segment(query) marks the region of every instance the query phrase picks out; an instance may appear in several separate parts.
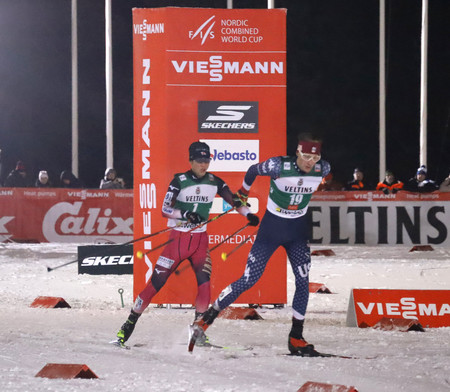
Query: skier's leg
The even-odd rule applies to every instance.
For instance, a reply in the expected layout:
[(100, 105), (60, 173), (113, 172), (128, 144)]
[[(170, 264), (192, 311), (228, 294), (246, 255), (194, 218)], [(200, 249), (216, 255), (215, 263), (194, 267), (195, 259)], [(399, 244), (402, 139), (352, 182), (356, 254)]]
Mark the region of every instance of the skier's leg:
[(122, 345), (128, 340), (133, 332), (138, 319), (150, 303), (155, 294), (164, 286), (172, 272), (176, 269), (179, 264), (183, 259), (184, 253), (182, 250), (183, 246), (181, 233), (175, 230), (171, 232), (170, 238), (173, 241), (166, 246), (157, 261), (151, 278), (144, 289), (137, 296), (130, 313), (127, 319), (120, 329), (117, 334), (118, 341)]
[(308, 343), (303, 336), (303, 327), (309, 296), (309, 272), (311, 264), (310, 249), (306, 242), (300, 241), (288, 244), (285, 248), (295, 277), (295, 291), (292, 305), (293, 311), (292, 325), (288, 340), (288, 347), (291, 353), (298, 355), (313, 355), (314, 351), (314, 346)]

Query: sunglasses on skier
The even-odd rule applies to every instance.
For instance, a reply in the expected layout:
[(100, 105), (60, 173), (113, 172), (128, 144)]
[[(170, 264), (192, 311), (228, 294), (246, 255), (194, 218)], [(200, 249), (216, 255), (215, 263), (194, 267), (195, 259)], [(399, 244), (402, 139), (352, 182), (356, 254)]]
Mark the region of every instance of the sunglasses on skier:
[(299, 152), (299, 156), (304, 160), (309, 162), (310, 161), (317, 162), (321, 159), (321, 155), (320, 154), (316, 154), (302, 153), (301, 151), (297, 151)]

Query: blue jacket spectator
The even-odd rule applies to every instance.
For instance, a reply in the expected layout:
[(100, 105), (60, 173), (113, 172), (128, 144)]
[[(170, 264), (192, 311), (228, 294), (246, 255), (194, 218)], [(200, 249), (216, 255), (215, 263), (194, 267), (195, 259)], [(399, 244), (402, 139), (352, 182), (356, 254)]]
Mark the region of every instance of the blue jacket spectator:
[(435, 191), (439, 189), (439, 185), (438, 185), (432, 180), (427, 178), (427, 169), (425, 165), (421, 165), (417, 171), (416, 176), (408, 180), (404, 187), (404, 190), (412, 192), (427, 193)]

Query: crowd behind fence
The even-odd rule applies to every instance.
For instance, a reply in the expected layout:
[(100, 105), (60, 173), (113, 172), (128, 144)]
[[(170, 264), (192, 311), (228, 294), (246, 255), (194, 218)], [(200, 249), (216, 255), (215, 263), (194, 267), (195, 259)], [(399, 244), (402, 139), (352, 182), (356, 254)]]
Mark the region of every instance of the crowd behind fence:
[[(364, 171), (359, 168), (355, 168), (353, 172), (353, 177), (350, 181), (346, 182), (339, 181), (335, 179), (333, 173), (329, 173), (323, 180), (317, 191), (367, 191), (372, 190), (381, 191), (387, 194), (394, 194), (399, 191), (403, 190), (411, 192), (427, 193), (437, 191), (446, 192), (450, 192), (450, 170), (448, 176), (440, 183), (428, 177), (428, 171), (426, 166), (422, 165), (417, 170), (414, 176), (404, 182), (396, 178), (395, 174), (391, 170), (387, 170), (384, 180), (374, 184), (367, 180), (364, 175)], [(35, 178), (31, 177), (23, 161), (18, 161), (14, 169), (12, 169), (6, 177), (3, 183), (0, 182), (0, 186), (7, 187), (71, 188), (93, 188), (85, 186), (82, 180), (78, 178), (69, 170), (63, 170), (60, 174), (58, 179), (50, 178), (48, 170), (40, 170)], [(99, 180), (99, 189), (127, 189), (124, 179), (118, 176), (117, 172), (114, 168), (110, 167), (105, 170), (104, 177)]]

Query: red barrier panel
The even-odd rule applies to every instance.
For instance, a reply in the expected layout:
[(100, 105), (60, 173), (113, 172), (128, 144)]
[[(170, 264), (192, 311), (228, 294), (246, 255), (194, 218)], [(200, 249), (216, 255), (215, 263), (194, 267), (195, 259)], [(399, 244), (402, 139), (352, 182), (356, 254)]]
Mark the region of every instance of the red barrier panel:
[(99, 377), (85, 364), (67, 364), (47, 363), (34, 377), (39, 377), (53, 379), (71, 379), (75, 378), (88, 379), (95, 379)]
[(35, 298), (35, 299), (30, 305), (30, 307), (41, 308), (39, 307), (46, 308), (71, 308), (71, 307), (62, 297), (40, 296), (39, 296)]
[(349, 306), (347, 316), (347, 326), (369, 327), (373, 326), (383, 318), (400, 318), (418, 320), (423, 327), (450, 327), (450, 290), (405, 290), (383, 289), (352, 289), (349, 302)]
[(49, 189), (35, 188), (0, 188), (0, 242), (10, 241), (25, 242), (50, 242), (83, 243), (110, 242), (120, 243), (132, 240), (133, 231), (132, 202), (133, 194), (131, 190), (111, 190), (63, 189), (53, 188)]
[[(314, 194), (309, 211), (313, 224), (311, 244), (329, 245), (333, 244), (350, 245), (414, 245), (410, 251), (424, 251), (434, 249), (431, 245), (442, 246), (450, 246), (450, 233), (447, 228), (450, 217), (450, 193), (413, 194), (406, 192), (400, 192), (394, 195), (385, 195), (381, 192), (372, 192), (318, 192)], [(64, 189), (54, 188), (44, 190), (40, 188), (0, 188), (0, 242), (13, 241), (23, 243), (46, 242), (97, 243), (113, 242), (119, 243), (133, 240), (133, 190)], [(220, 225), (231, 229), (225, 232), (213, 230), (212, 224), (209, 241), (212, 246), (225, 239), (226, 235), (241, 226), (242, 219), (235, 215), (221, 218)], [(220, 252), (229, 250), (244, 240), (251, 232), (244, 231), (227, 242), (228, 248), (221, 246), (213, 256), (220, 258)], [(264, 183), (255, 193), (256, 197), (250, 197), (251, 205), (260, 210), (265, 206), (265, 197), (261, 196), (266, 189)], [(165, 227), (166, 222), (161, 218), (157, 226), (156, 219), (161, 215), (159, 209), (152, 216), (152, 231)], [(142, 193), (147, 199), (145, 203), (155, 200), (156, 191), (150, 185), (148, 194), (143, 187)], [(246, 257), (249, 246), (245, 245), (244, 250), (239, 250), (227, 263)], [(218, 198), (212, 210), (214, 214), (223, 212), (223, 205)], [(313, 251), (311, 255), (319, 255), (323, 251)], [(234, 173), (242, 178), (243, 173)], [(258, 206), (261, 199), (261, 209)]]
[(303, 384), (301, 388), (296, 391), (299, 392), (359, 392), (354, 386), (348, 386), (337, 384), (332, 384), (309, 381)]

